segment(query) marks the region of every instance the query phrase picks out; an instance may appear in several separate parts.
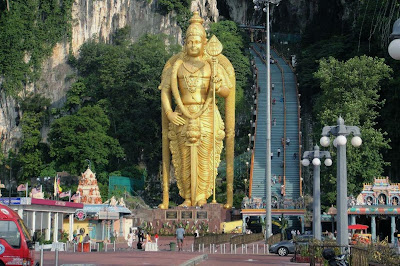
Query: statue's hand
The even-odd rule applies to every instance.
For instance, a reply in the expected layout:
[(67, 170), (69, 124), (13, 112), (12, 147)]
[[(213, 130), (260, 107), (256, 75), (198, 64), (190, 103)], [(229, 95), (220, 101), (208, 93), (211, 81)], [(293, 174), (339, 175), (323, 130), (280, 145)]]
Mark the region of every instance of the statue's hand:
[(215, 83), (215, 88), (216, 92), (219, 90), (222, 85), (222, 78), (221, 78), (217, 75), (218, 76), (214, 76), (212, 79), (212, 82)]
[(167, 116), (169, 120), (169, 121), (178, 126), (183, 125), (185, 124), (185, 120), (180, 116), (181, 114), (182, 113), (174, 112), (170, 112)]

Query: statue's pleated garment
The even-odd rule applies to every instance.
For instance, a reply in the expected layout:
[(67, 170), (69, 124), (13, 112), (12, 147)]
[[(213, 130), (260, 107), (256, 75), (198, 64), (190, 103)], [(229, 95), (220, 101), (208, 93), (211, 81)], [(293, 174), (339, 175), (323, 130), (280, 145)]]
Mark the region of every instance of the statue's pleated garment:
[[(213, 183), (213, 178), (216, 178), (213, 174), (213, 119), (212, 104), (209, 107), (199, 118), (191, 120), (185, 117), (186, 123), (182, 126), (177, 126), (171, 123), (169, 125), (169, 130), (170, 148), (172, 156), (172, 161), (175, 171), (174, 171), (180, 193), (184, 199), (191, 199), (191, 185), (193, 184), (191, 174), (195, 172), (197, 176), (196, 187), (196, 202), (191, 202), (194, 206), (198, 200), (206, 200), (212, 195)], [(215, 108), (215, 120), (216, 118), (215, 129), (216, 133), (215, 140), (215, 176), (220, 162), (220, 156), (223, 146), (223, 140), (225, 136), (224, 128), (224, 124), (216, 105)], [(195, 114), (201, 109), (202, 105), (192, 105), (185, 106), (191, 114)], [(200, 137), (194, 143), (190, 141), (188, 136), (197, 135)], [(198, 161), (193, 165), (197, 167), (196, 171), (192, 171), (191, 167), (192, 163), (192, 156)], [(193, 130), (199, 130), (200, 134), (193, 134)], [(196, 151), (196, 155), (192, 154), (192, 151)], [(180, 112), (179, 107), (175, 112)], [(195, 146), (194, 150), (191, 146)]]

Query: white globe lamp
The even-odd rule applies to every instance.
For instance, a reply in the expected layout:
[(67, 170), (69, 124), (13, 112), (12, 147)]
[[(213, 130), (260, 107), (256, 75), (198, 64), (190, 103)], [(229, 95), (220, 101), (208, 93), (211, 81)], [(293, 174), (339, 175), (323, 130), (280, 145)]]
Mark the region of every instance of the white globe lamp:
[(302, 165), (306, 167), (309, 166), (310, 162), (309, 160), (305, 158), (305, 159), (302, 160)]
[(328, 147), (330, 143), (330, 141), (329, 137), (325, 136), (323, 136), (322, 138), (321, 136), (320, 142), (321, 146), (326, 147)]
[(362, 139), (358, 136), (354, 136), (351, 141), (352, 146), (356, 147), (360, 147), (362, 143)]
[(332, 165), (332, 160), (329, 158), (327, 158), (324, 162), (325, 166), (329, 166), (328, 167)]
[(319, 158), (315, 158), (312, 160), (312, 164), (315, 166), (319, 166), (321, 163), (320, 159)]
[(400, 60), (400, 39), (395, 39), (389, 44), (388, 48), (388, 52), (391, 57), (396, 60)]
[(346, 145), (347, 141), (347, 138), (345, 137), (346, 136), (340, 135), (336, 138), (337, 145), (342, 146)]

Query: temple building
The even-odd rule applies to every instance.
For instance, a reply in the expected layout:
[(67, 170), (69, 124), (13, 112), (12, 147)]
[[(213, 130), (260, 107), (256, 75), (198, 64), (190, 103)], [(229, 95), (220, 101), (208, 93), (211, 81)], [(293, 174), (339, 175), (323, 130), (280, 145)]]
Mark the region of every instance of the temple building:
[(373, 241), (382, 240), (386, 237), (392, 243), (394, 242), (393, 235), (396, 228), (399, 229), (400, 205), (399, 206), (400, 194), (400, 183), (390, 183), (388, 177), (381, 177), (379, 178), (374, 178), (374, 182), (364, 184), (362, 192), (355, 198), (349, 197), (349, 205), (348, 214), (350, 219), (349, 224), (361, 224), (368, 225)]
[(88, 167), (86, 171), (85, 172), (81, 174), (81, 176), (79, 180), (79, 184), (77, 190), (79, 194), (79, 198), (74, 200), (74, 202), (77, 202), (87, 204), (102, 204), (102, 201), (95, 174), (93, 173), (89, 167)]

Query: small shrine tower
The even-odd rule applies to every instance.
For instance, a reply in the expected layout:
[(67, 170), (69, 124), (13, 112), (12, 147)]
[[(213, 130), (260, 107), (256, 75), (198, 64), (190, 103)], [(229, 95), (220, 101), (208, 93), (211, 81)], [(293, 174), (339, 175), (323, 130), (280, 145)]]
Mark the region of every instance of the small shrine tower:
[(100, 193), (95, 175), (91, 170), (89, 166), (88, 169), (83, 173), (82, 173), (80, 178), (79, 179), (79, 183), (77, 191), (80, 195), (79, 199), (74, 200), (74, 202), (78, 202), (86, 204), (102, 204), (102, 201)]

